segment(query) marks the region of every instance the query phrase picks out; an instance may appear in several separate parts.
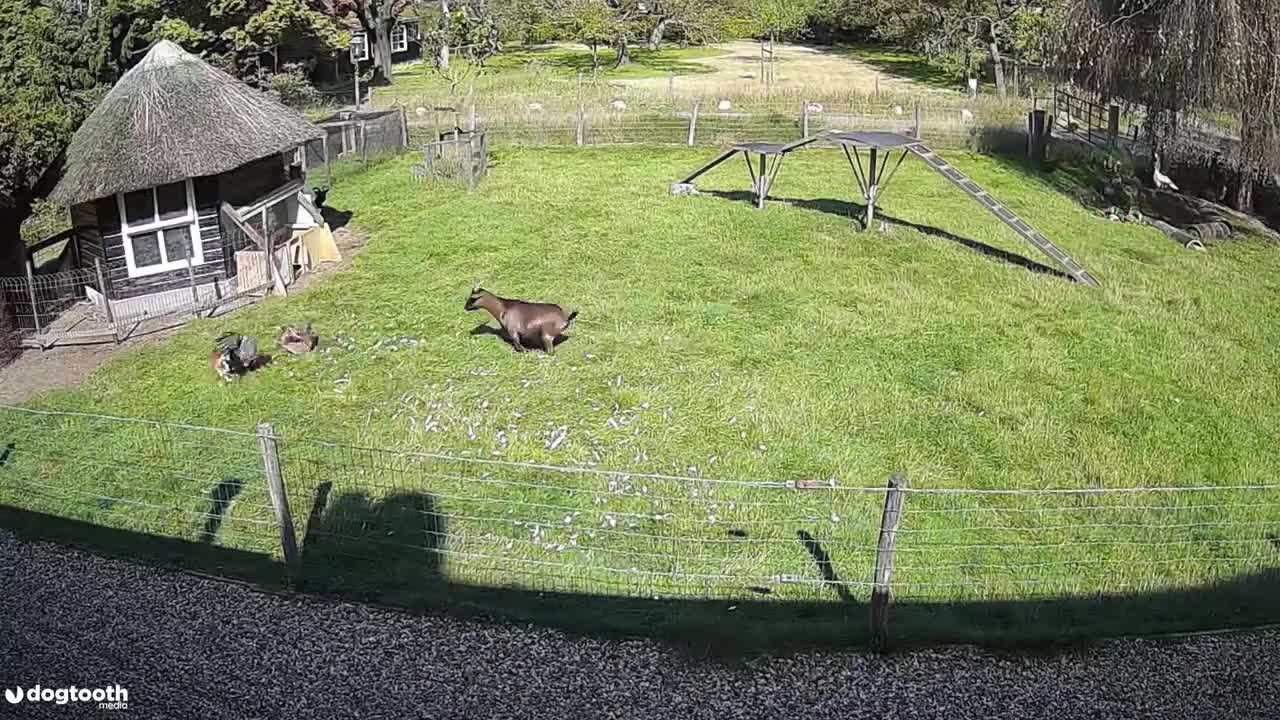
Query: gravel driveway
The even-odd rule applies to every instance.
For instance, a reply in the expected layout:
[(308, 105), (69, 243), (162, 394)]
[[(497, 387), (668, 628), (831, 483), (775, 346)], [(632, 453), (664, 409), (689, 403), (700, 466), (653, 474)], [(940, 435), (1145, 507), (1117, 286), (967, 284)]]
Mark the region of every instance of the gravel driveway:
[(129, 692), (128, 710), (99, 710), (94, 703), (0, 703), (0, 717), (265, 718), (756, 718), (1280, 718), (1280, 630), (1168, 642), (1125, 640), (1084, 652), (1043, 656), (1014, 656), (958, 647), (883, 658), (856, 653), (760, 658), (729, 666), (695, 661), (653, 642), (582, 639), (531, 627), (436, 616), (417, 616), (350, 604), (284, 597), (170, 570), (99, 557), (52, 544), (28, 542), (0, 530), (0, 686), (121, 686)]

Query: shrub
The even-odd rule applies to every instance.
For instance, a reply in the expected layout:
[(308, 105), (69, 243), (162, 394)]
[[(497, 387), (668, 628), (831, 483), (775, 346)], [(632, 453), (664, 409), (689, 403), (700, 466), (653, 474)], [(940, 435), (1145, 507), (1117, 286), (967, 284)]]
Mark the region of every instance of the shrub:
[(303, 67), (297, 64), (288, 64), (283, 67), (282, 72), (272, 75), (268, 82), (268, 90), (289, 107), (302, 108), (313, 106), (320, 102), (320, 94), (310, 82)]

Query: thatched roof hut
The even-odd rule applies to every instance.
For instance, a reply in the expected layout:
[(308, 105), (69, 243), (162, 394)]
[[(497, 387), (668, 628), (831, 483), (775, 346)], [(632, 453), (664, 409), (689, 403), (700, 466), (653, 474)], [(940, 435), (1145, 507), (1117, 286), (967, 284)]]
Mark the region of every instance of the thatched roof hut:
[(76, 133), (68, 149), (64, 173), (50, 199), (69, 205), (77, 260), (84, 267), (102, 266), (105, 283), (94, 292), (112, 298), (114, 317), (144, 317), (164, 309), (167, 297), (222, 296), (235, 291), (244, 270), (238, 258), (266, 245), (265, 237), (286, 241), (321, 222), (318, 210), (305, 198), (306, 142), (323, 142), (326, 132), (269, 96), (242, 83), (168, 41), (161, 41), (115, 85)]
[(148, 53), (143, 60), (121, 78), (76, 133), (68, 149), (63, 176), (50, 199), (68, 205), (195, 177), (218, 175), (255, 160), (285, 151), (326, 134), (297, 112), (215, 68), (170, 41), (160, 41)]

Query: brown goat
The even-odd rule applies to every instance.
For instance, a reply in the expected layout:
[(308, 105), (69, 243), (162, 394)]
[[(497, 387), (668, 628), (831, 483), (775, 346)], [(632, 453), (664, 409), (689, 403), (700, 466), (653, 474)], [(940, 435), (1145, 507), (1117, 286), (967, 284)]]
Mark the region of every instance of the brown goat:
[(547, 353), (553, 354), (556, 342), (576, 316), (577, 312), (567, 313), (558, 305), (546, 303), (533, 303), (515, 299), (501, 298), (486, 290), (477, 287), (470, 295), (464, 307), (468, 311), (483, 309), (496, 319), (517, 351), (525, 351), (522, 338), (537, 338)]

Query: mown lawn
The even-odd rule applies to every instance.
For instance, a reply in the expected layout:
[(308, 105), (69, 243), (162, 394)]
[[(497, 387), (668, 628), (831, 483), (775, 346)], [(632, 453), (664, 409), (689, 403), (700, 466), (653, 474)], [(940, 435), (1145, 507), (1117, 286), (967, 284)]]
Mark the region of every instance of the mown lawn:
[[(782, 576), (817, 577), (801, 529), (821, 543), (843, 580), (869, 580), (881, 498), (873, 493), (791, 490), (645, 477), (643, 473), (726, 479), (835, 481), (841, 486), (881, 486), (893, 471), (905, 472), (914, 488), (1044, 489), (1273, 484), (1280, 463), (1280, 249), (1249, 241), (1189, 253), (1146, 228), (1107, 222), (1023, 171), (980, 156), (950, 152), (949, 158), (1088, 268), (1105, 288), (1093, 290), (974, 251), (957, 238), (1039, 260), (1035, 251), (914, 160), (904, 165), (883, 199), (882, 214), (901, 222), (886, 233), (856, 233), (846, 217), (855, 191), (842, 155), (815, 149), (789, 157), (774, 190), (777, 200), (759, 212), (737, 197), (670, 197), (667, 183), (707, 159), (708, 150), (629, 148), (532, 150), (498, 147), (489, 177), (477, 192), (409, 181), (406, 159), (341, 178), (327, 200), (373, 237), (349, 269), (294, 295), (186, 328), (169, 341), (122, 354), (76, 390), (52, 394), (31, 405), (247, 430), (268, 419), (285, 438), (285, 474), (299, 527), (335, 537), (316, 572), (357, 582), (369, 563), (346, 564), (341, 540), (380, 538), (377, 566), (400, 579), (420, 577), (421, 545), (445, 551), (430, 573), (466, 586), (552, 587), (597, 593), (750, 597), (762, 583), (774, 598), (812, 598), (815, 592)], [(1276, 492), (1207, 495), (909, 496), (899, 550), (900, 598), (923, 601), (1012, 599), (1180, 589), (1275, 565), (1279, 555), (1265, 534), (1280, 524)], [(1, 486), (2, 502), (106, 525), (197, 538), (202, 525), (162, 509), (175, 504), (199, 513), (231, 467), (252, 475), (257, 455), (253, 440), (172, 433), (162, 441), (182, 473), (140, 470), (112, 449), (143, 443), (135, 429), (64, 422), (28, 427), (38, 458), (15, 457), (10, 472), (68, 489), (109, 475), (117, 494), (140, 493), (150, 506), (98, 502)], [(560, 303), (581, 313), (555, 357), (515, 353), (498, 338), (472, 332), (487, 317), (463, 312), (464, 297), (475, 284), (505, 295)], [(220, 384), (206, 364), (212, 340), (222, 330), (256, 334), (268, 348), (279, 324), (314, 320), (323, 352), (279, 361), (233, 385)], [(1182, 600), (1178, 616), (1081, 614), (1068, 621), (1030, 612), (1046, 633), (1072, 635), (1067, 621), (1111, 632), (1254, 621), (1267, 614), (1234, 598)], [(635, 477), (582, 475), (427, 458), (407, 459), (308, 444), (313, 440), (484, 459), (609, 469)], [(271, 533), (236, 535), (236, 521), (269, 518), (257, 479), (234, 500), (219, 545), (269, 551)], [(744, 190), (744, 168), (730, 163), (699, 181), (703, 190)], [(316, 489), (332, 482), (328, 508), (304, 526)], [(74, 466), (57, 459), (93, 453), (113, 460)], [(653, 620), (613, 620), (629, 631)]]

